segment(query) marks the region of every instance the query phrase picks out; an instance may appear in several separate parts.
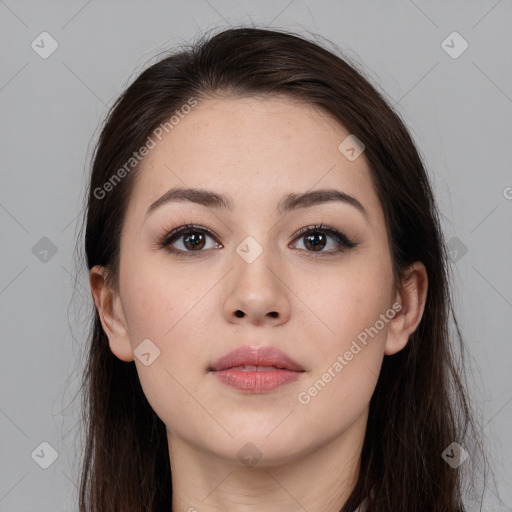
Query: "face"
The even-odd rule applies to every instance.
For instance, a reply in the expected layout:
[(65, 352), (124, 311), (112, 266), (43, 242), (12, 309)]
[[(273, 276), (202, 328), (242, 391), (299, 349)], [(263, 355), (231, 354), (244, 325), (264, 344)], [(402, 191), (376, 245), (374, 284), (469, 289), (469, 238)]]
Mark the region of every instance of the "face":
[[(309, 453), (346, 434), (354, 425), (364, 423), (384, 354), (402, 347), (392, 328), (398, 317), (384, 216), (372, 183), (364, 153), (355, 159), (349, 159), (337, 148), (350, 133), (321, 110), (276, 97), (203, 100), (147, 154), (128, 205), (122, 232), (118, 291), (114, 301), (118, 328), (108, 333), (111, 349), (121, 360), (134, 360), (146, 398), (167, 427), (170, 442), (179, 441), (205, 453), (236, 461), (247, 442), (257, 447), (258, 456), (270, 465)], [(304, 369), (282, 385), (269, 389), (241, 389), (228, 385), (209, 369), (220, 358), (237, 347), (269, 347), (282, 351)], [(202, 204), (188, 200), (156, 201), (174, 187), (202, 189), (226, 197), (225, 207), (213, 201)], [(289, 194), (297, 195), (328, 189), (354, 199), (340, 200), (284, 202)], [(195, 226), (170, 236), (171, 231), (189, 224)]]

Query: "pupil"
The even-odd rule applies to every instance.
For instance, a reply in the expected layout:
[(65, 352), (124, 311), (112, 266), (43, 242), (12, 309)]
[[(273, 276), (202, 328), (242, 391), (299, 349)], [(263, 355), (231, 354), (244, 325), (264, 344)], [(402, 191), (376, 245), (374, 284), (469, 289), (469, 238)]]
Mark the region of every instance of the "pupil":
[[(322, 249), (325, 245), (325, 237), (323, 234), (315, 233), (316, 234), (311, 234), (306, 237), (307, 241), (307, 245), (309, 244), (314, 248), (312, 249), (316, 251)], [(318, 238), (324, 239), (322, 240), (318, 240)]]
[(185, 246), (187, 246), (187, 244), (192, 244), (190, 245), (194, 248), (202, 248), (204, 245), (204, 238), (200, 239), (198, 239), (202, 237), (202, 234), (198, 233), (193, 233), (195, 234), (189, 234), (185, 236)]

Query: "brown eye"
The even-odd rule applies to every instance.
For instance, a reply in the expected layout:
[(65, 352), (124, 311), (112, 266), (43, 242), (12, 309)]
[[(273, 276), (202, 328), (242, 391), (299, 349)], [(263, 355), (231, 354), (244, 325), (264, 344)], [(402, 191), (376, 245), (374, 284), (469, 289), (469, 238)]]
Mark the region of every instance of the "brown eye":
[(307, 235), (303, 237), (305, 244), (304, 244), (308, 249), (310, 248), (314, 251), (320, 251), (326, 246), (327, 242), (326, 238), (327, 238), (325, 234), (320, 232), (316, 232)]
[(205, 246), (205, 234), (198, 232), (194, 232), (182, 235), (183, 239), (183, 244), (188, 250), (192, 250), (201, 249)]
[[(358, 245), (358, 242), (351, 241), (345, 234), (330, 226), (316, 225), (318, 226), (309, 226), (301, 229), (295, 238), (295, 240), (303, 241), (304, 249), (300, 249), (308, 252), (316, 252), (320, 254), (330, 254), (340, 252)], [(322, 250), (329, 246), (327, 251)], [(334, 242), (329, 243), (330, 238)]]
[[(195, 227), (197, 226), (186, 225), (175, 229), (165, 236), (160, 242), (160, 246), (172, 253), (181, 254), (196, 252), (197, 253), (206, 252), (202, 249), (219, 248), (223, 246), (216, 242), (215, 238), (211, 232), (205, 228)], [(214, 242), (207, 246), (208, 239), (212, 239)]]

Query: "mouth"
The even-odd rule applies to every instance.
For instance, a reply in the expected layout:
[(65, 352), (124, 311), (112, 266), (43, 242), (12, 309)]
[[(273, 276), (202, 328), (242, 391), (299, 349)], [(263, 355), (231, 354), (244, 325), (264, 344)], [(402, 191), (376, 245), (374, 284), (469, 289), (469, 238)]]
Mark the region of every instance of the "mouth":
[(210, 371), (219, 371), (229, 369), (235, 369), (245, 371), (266, 371), (278, 369), (301, 372), (305, 371), (303, 367), (289, 356), (275, 347), (270, 346), (260, 347), (242, 346), (230, 351), (215, 362), (207, 369)]
[(270, 371), (283, 369), (287, 369), (288, 368), (283, 368), (276, 366), (263, 366), (255, 365), (243, 364), (245, 365), (241, 365), (234, 367), (228, 368), (226, 369), (245, 371), (259, 371), (257, 372)]
[(304, 368), (290, 357), (274, 347), (269, 346), (265, 347), (240, 347), (222, 357), (208, 368), (209, 372), (223, 383), (238, 390), (254, 393), (261, 393), (270, 391), (285, 384), (295, 381), (305, 372)]

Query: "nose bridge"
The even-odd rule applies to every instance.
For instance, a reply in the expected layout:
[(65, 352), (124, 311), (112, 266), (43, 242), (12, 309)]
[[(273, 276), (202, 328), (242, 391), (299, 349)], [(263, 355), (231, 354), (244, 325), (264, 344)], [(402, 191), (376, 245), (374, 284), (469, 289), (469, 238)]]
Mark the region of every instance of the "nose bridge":
[(286, 291), (287, 287), (283, 285), (283, 269), (280, 264), (277, 249), (271, 241), (270, 233), (245, 237), (235, 248), (233, 259), (234, 271), (232, 275), (228, 294), (225, 298), (225, 311), (229, 319), (245, 317), (259, 324), (264, 317), (272, 318), (278, 318), (282, 320), (288, 316), (289, 306)]
[(267, 286), (272, 286), (277, 277), (278, 271), (277, 267), (278, 263), (278, 259), (274, 245), (268, 233), (257, 235), (259, 240), (254, 236), (250, 235), (246, 237), (236, 246), (235, 250), (236, 256), (235, 261), (238, 277), (242, 279), (249, 278), (249, 284), (257, 285), (257, 281), (261, 282)]

